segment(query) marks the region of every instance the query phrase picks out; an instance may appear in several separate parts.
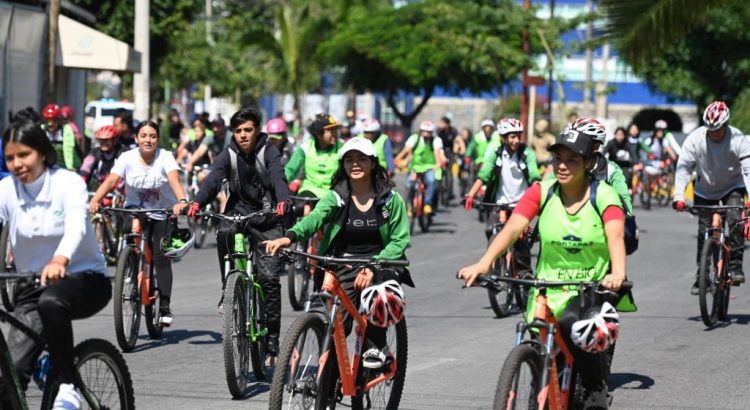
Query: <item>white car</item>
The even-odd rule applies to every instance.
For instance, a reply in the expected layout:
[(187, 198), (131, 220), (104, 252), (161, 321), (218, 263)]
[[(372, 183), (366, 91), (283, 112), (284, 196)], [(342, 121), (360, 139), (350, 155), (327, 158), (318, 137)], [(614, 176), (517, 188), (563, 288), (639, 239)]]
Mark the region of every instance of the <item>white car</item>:
[(85, 107), (84, 114), (84, 121), (85, 135), (93, 138), (95, 131), (104, 126), (113, 124), (114, 117), (121, 108), (132, 112), (134, 109), (134, 104), (130, 102), (124, 102), (112, 100), (98, 100), (88, 102)]

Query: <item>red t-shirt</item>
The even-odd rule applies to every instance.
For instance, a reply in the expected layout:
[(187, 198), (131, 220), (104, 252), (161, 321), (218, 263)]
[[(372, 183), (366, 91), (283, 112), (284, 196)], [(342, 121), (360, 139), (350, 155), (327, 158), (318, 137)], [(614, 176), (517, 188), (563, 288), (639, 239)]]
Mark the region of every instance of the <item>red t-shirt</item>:
[[(530, 221), (539, 214), (542, 198), (541, 185), (538, 183), (534, 183), (525, 193), (516, 206), (513, 213), (516, 213), (524, 217)], [(602, 214), (602, 219), (605, 224), (612, 220), (617, 220), (624, 221), (625, 215), (622, 208), (615, 205), (611, 205), (606, 208)]]

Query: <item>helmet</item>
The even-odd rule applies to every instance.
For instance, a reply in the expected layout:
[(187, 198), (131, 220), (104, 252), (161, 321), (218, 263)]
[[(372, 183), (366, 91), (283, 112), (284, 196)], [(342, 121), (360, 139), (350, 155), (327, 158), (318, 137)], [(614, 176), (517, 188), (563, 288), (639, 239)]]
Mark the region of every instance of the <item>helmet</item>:
[(659, 129), (663, 130), (667, 129), (668, 125), (666, 121), (662, 119), (660, 119), (655, 122), (654, 128), (658, 130)]
[(72, 107), (68, 105), (64, 105), (66, 106), (63, 106), (60, 112), (63, 118), (66, 119), (71, 119), (74, 115), (74, 111)]
[(380, 284), (371, 286), (363, 290), (361, 294), (361, 298), (360, 313), (366, 315), (371, 323), (378, 327), (387, 327), (396, 323), (402, 320), (404, 315), (405, 302), (403, 290), (396, 280), (389, 280)]
[(706, 126), (710, 130), (716, 130), (724, 126), (730, 120), (730, 111), (725, 102), (717, 100), (711, 103), (705, 110), (703, 116), (703, 120)]
[(604, 143), (606, 138), (605, 126), (596, 119), (589, 117), (581, 117), (568, 126), (568, 128), (590, 137), (597, 142)]
[(109, 140), (115, 138), (119, 135), (119, 130), (112, 125), (107, 125), (102, 127), (96, 132), (95, 137), (98, 140)]
[(432, 121), (426, 120), (420, 124), (420, 126), (419, 130), (433, 133), (435, 130), (435, 126)]
[(59, 118), (61, 114), (59, 105), (54, 104), (48, 104), (43, 108), (42, 113), (42, 117), (46, 120), (54, 119), (55, 120)]
[(489, 119), (484, 119), (480, 124), (480, 128), (482, 128), (482, 129), (487, 126), (495, 128), (495, 124), (493, 120)]
[(287, 132), (287, 128), (286, 124), (281, 118), (275, 118), (268, 121), (266, 125), (266, 132), (269, 134), (282, 134)]
[(377, 119), (368, 119), (363, 122), (363, 132), (371, 132), (376, 133), (381, 130), (381, 125)]
[(583, 316), (584, 318), (573, 323), (571, 330), (571, 339), (574, 344), (586, 352), (593, 353), (599, 353), (608, 349), (617, 339), (619, 332), (619, 315), (613, 306), (608, 302), (604, 302), (600, 310), (594, 308), (587, 311)]
[(194, 235), (192, 231), (188, 229), (175, 229), (169, 237), (165, 237), (160, 243), (166, 257), (173, 258), (178, 258), (184, 256), (190, 248), (192, 248), (194, 240)]
[(497, 129), (500, 135), (505, 135), (511, 133), (523, 133), (524, 129), (522, 123), (518, 120), (514, 118), (502, 118), (497, 124)]

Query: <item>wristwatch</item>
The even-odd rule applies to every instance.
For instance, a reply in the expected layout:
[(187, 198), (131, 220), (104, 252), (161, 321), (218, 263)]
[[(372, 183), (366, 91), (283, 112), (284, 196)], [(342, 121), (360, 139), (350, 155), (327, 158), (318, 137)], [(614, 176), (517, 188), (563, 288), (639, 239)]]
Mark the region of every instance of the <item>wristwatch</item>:
[(182, 203), (187, 204), (188, 202), (186, 198), (183, 198), (178, 201), (178, 202)]

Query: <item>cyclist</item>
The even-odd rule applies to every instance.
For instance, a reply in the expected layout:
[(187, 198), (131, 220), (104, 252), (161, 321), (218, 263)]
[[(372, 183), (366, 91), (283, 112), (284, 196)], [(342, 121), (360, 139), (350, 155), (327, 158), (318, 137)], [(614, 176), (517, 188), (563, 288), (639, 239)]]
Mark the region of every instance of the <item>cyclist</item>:
[[(343, 144), (338, 138), (338, 131), (341, 126), (332, 115), (324, 114), (319, 114), (310, 126), (309, 130), (313, 137), (303, 143), (297, 148), (289, 161), (284, 168), (285, 175), (290, 184), (290, 188), (301, 196), (309, 196), (323, 198), (330, 189), (331, 179), (335, 174), (339, 165), (337, 153)], [(299, 179), (300, 171), (304, 173), (303, 177)]]
[[(419, 129), (420, 133), (411, 135), (406, 141), (404, 147), (395, 159), (396, 165), (405, 161), (408, 156), (411, 160), (411, 165), (410, 172), (424, 175), (426, 187), (426, 195), (424, 209), (424, 214), (432, 214), (436, 198), (436, 181), (440, 180), (442, 167), (446, 162), (443, 150), (443, 143), (441, 139), (434, 137), (435, 127), (432, 121), (426, 120), (421, 123)], [(410, 191), (415, 181), (410, 178), (407, 181), (407, 190)]]
[(209, 136), (213, 137), (213, 131), (209, 133), (204, 123), (197, 117), (193, 123), (193, 128), (188, 131), (187, 137), (180, 145), (177, 150), (176, 162), (181, 163), (189, 156), (190, 158), (186, 163), (185, 169), (189, 171), (195, 166), (209, 165), (211, 160), (207, 145), (203, 148), (201, 148), (205, 140), (213, 144), (213, 139), (207, 140)]
[[(124, 206), (148, 209), (172, 207), (177, 211), (181, 210), (176, 198), (183, 203), (187, 202), (183, 187), (179, 180), (179, 169), (172, 153), (159, 147), (160, 138), (158, 125), (152, 121), (142, 121), (135, 130), (138, 147), (124, 152), (116, 160), (106, 179), (99, 187), (89, 203), (90, 213), (96, 213), (103, 198), (115, 188), (121, 178), (124, 180), (125, 196)], [(175, 228), (176, 219), (170, 220), (162, 215), (150, 215), (152, 229), (151, 234), (151, 247), (153, 254), (153, 263), (159, 280), (161, 324), (166, 327), (170, 326), (174, 319), (170, 309), (172, 282), (172, 272), (171, 261), (166, 254), (185, 246), (192, 246), (192, 240), (185, 243), (173, 240), (172, 233), (178, 232)], [(123, 232), (131, 232), (132, 217), (125, 217)]]
[(74, 110), (70, 105), (66, 105), (61, 108), (60, 113), (66, 124), (70, 126), (75, 134), (76, 138), (77, 147), (79, 147), (79, 155), (82, 157), (89, 151), (90, 147), (90, 141), (89, 137), (82, 135), (74, 121)]
[[(722, 101), (714, 101), (705, 110), (703, 116), (704, 125), (696, 129), (687, 136), (677, 166), (673, 207), (678, 211), (683, 211), (686, 207), (684, 194), (693, 172), (697, 171), (697, 179), (695, 185), (694, 204), (699, 205), (743, 205), (750, 182), (750, 142), (741, 130), (729, 125), (730, 111), (727, 105)], [(733, 284), (738, 285), (745, 282), (742, 266), (744, 249), (743, 232), (736, 228), (729, 235), (727, 243), (732, 250), (728, 268)], [(712, 224), (711, 213), (701, 213), (698, 225), (698, 243), (696, 263), (700, 265), (700, 257), (706, 228)], [(729, 211), (726, 216), (728, 227), (736, 224), (740, 217), (740, 211)], [(691, 294), (697, 295), (699, 291), (696, 272), (696, 280), (691, 289)], [(750, 234), (750, 230), (746, 224), (745, 235)]]
[(375, 148), (379, 163), (389, 172), (389, 175), (394, 175), (395, 171), (395, 167), (393, 153), (393, 148), (390, 140), (387, 134), (382, 133), (380, 122), (376, 119), (367, 119), (362, 122), (363, 133), (359, 136), (366, 138), (372, 142)]
[(575, 129), (592, 139), (592, 154), (593, 168), (591, 173), (598, 181), (604, 181), (614, 189), (620, 197), (624, 209), (627, 214), (632, 214), (632, 197), (626, 179), (622, 170), (614, 161), (608, 159), (600, 152), (600, 148), (606, 139), (606, 133), (605, 126), (596, 119), (588, 117), (580, 117), (567, 127)]
[(116, 112), (113, 120), (113, 124), (119, 131), (119, 141), (126, 147), (131, 149), (137, 147), (136, 134), (133, 130), (133, 120), (132, 111), (122, 108)]
[[(374, 257), (378, 259), (405, 259), (404, 253), (410, 239), (405, 203), (400, 195), (393, 189), (395, 185), (379, 162), (373, 144), (367, 139), (356, 137), (345, 143), (339, 154), (341, 164), (332, 182), (332, 190), (320, 201), (312, 212), (292, 227), (284, 237), (266, 242), (267, 251), (274, 254), (282, 247), (287, 247), (294, 242), (307, 239), (320, 229), (326, 227), (325, 235), (318, 250), (321, 255), (329, 254), (341, 257)], [(368, 268), (361, 270), (344, 268), (336, 275), (352, 301), (358, 308), (360, 304), (360, 292), (371, 285), (391, 280), (414, 287), (408, 269), (386, 269), (376, 272)], [(380, 368), (385, 364), (387, 351), (386, 329), (368, 324), (366, 332), (367, 339), (362, 364), (368, 368)], [(347, 330), (351, 329), (351, 318), (347, 318)]]
[(59, 166), (70, 170), (77, 171), (80, 165), (81, 158), (83, 154), (80, 150), (81, 148), (77, 142), (76, 134), (71, 126), (65, 122), (62, 116), (61, 111), (59, 106), (55, 104), (47, 104), (42, 111), (42, 115), (44, 122), (43, 128), (56, 150)]
[[(57, 167), (57, 152), (41, 127), (35, 122), (14, 122), (3, 138), (3, 147), (6, 161), (12, 176), (0, 182), (0, 219), (9, 221), (10, 230), (9, 237), (13, 248), (16, 268), (20, 272), (38, 272), (42, 286), (20, 285), (15, 294), (16, 306), (13, 315), (36, 332), (45, 335), (51, 360), (61, 385), (54, 402), (54, 409), (72, 409), (81, 407), (81, 395), (73, 386), (75, 370), (72, 319), (82, 319), (92, 316), (106, 306), (112, 295), (111, 279), (96, 241), (86, 211), (87, 189), (82, 179), (72, 172)], [(22, 384), (25, 389), (41, 350), (29, 336), (12, 326), (8, 338), (8, 346)]]
[(85, 157), (81, 166), (79, 173), (87, 183), (91, 183), (95, 182), (97, 186), (104, 182), (113, 166), (115, 161), (125, 149), (120, 143), (118, 139), (118, 130), (112, 125), (102, 127), (96, 132), (95, 137), (97, 141), (98, 147), (92, 149), (90, 153)]
[(623, 173), (628, 189), (632, 188), (632, 178), (634, 168), (638, 168), (639, 163), (639, 159), (636, 147), (632, 144), (626, 136), (626, 130), (622, 127), (618, 127), (615, 131), (614, 138), (605, 144), (603, 150), (604, 157), (612, 161), (620, 167)]
[(495, 123), (490, 119), (485, 119), (480, 124), (480, 130), (475, 133), (467, 148), (467, 156), (473, 160), (477, 171), (480, 169), (484, 161), (488, 144), (492, 141), (499, 143), (499, 137), (496, 139), (495, 128)]
[[(472, 210), (474, 197), (483, 185), (487, 186), (483, 201), (501, 204), (512, 204), (518, 202), (532, 183), (541, 180), (538, 170), (535, 156), (532, 150), (523, 143), (521, 139), (524, 129), (520, 121), (514, 118), (504, 118), (498, 122), (497, 129), (502, 139), (503, 144), (494, 151), (488, 152), (485, 162), (480, 171), (477, 179), (467, 194), (465, 204), (467, 210)], [(515, 252), (518, 271), (523, 272), (531, 271), (531, 250), (527, 241), (517, 241), (515, 245)], [(498, 220), (497, 212), (492, 212), (487, 219), (487, 234), (489, 239), (490, 229)]]
[[(275, 146), (269, 143), (267, 134), (261, 132), (261, 113), (253, 108), (242, 108), (230, 118), (230, 126), (235, 132), (229, 147), (218, 156), (212, 167), (213, 171), (209, 175), (194, 201), (188, 204), (188, 216), (195, 216), (197, 212), (215, 198), (221, 189), (223, 179), (229, 180), (229, 197), (224, 213), (228, 215), (247, 214), (275, 207), (279, 216), (283, 216), (286, 211), (291, 211), (289, 193), (280, 160), (280, 155)], [(279, 220), (272, 217), (250, 220), (243, 226), (231, 226), (227, 223), (222, 223), (217, 232), (217, 247), (223, 291), (225, 284), (224, 259), (228, 252), (234, 250), (234, 234), (240, 229), (251, 237), (258, 260), (258, 277), (266, 297), (265, 301), (269, 333), (267, 353), (274, 358), (278, 354), (281, 311), (281, 289), (279, 277), (283, 269), (283, 264), (280, 258), (267, 254), (261, 243), (266, 240), (278, 238), (284, 233)], [(223, 313), (223, 292), (218, 306), (220, 312)], [(257, 162), (263, 163), (258, 167)]]
[(665, 120), (660, 119), (655, 122), (653, 134), (648, 138), (644, 142), (649, 161), (662, 161), (668, 159), (675, 162), (680, 154), (681, 149), (672, 133), (667, 130), (668, 125)]
[[(189, 171), (196, 166), (202, 166), (210, 164), (228, 147), (232, 136), (227, 137), (227, 131), (225, 123), (222, 118), (217, 118), (212, 125), (213, 133), (208, 133), (203, 127), (203, 122), (194, 128), (196, 139), (187, 143), (187, 151), (191, 152), (190, 158), (187, 162), (185, 169)], [(198, 183), (201, 185), (211, 170), (205, 169), (198, 172)], [(177, 162), (179, 163), (181, 159), (178, 154)]]
[[(479, 261), (460, 270), (458, 276), (470, 286), (478, 276), (487, 273), (498, 255), (512, 246), (537, 214), (541, 244), (536, 276), (539, 280), (563, 280), (600, 281), (605, 288), (615, 291), (619, 289), (625, 279), (626, 252), (624, 241), (624, 214), (618, 194), (607, 183), (598, 183), (589, 172), (593, 166), (593, 142), (588, 134), (587, 125), (577, 126), (582, 117), (557, 137), (556, 143), (550, 147), (553, 153), (553, 167), (557, 182), (551, 178), (535, 184), (525, 193), (505, 227), (495, 238)], [(571, 330), (590, 306), (582, 307), (577, 294), (566, 289), (547, 289), (547, 302), (553, 314), (558, 318), (564, 339), (575, 359), (585, 392), (584, 396), (585, 408), (607, 408), (607, 395), (606, 378), (608, 365), (603, 353), (588, 353), (573, 343)], [(526, 315), (526, 321), (532, 320), (536, 294), (535, 288), (530, 295)], [(595, 332), (593, 337), (602, 337), (605, 333)], [(597, 208), (591, 204), (595, 196)]]
[(294, 144), (290, 140), (287, 133), (287, 126), (283, 119), (279, 118), (270, 119), (266, 124), (266, 131), (268, 135), (268, 142), (276, 147), (280, 154), (280, 159), (282, 166), (286, 165), (290, 159), (294, 151)]

